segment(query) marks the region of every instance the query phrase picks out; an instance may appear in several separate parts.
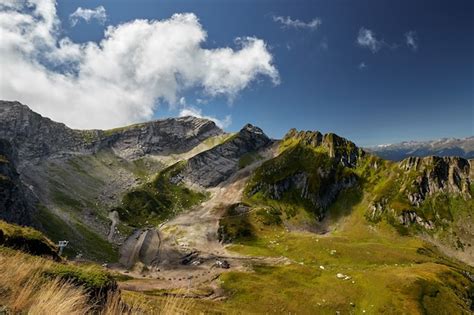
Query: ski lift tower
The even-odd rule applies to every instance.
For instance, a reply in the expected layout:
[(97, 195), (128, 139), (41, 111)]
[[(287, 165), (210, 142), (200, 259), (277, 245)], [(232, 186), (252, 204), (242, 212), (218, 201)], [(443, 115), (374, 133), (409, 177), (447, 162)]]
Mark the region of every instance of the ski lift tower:
[(61, 241), (58, 242), (59, 250), (59, 256), (61, 256), (64, 248), (68, 245), (69, 241), (65, 240)]

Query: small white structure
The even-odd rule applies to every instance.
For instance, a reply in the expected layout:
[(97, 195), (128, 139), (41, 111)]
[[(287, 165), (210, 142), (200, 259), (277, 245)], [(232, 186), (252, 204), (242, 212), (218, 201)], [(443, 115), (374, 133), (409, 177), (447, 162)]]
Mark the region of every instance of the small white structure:
[(65, 240), (61, 241), (58, 242), (59, 250), (59, 256), (61, 256), (64, 248), (68, 245), (69, 241)]

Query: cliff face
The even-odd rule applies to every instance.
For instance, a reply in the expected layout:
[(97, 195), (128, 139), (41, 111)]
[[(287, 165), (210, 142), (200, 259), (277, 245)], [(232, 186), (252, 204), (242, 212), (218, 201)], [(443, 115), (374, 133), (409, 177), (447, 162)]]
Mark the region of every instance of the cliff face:
[(223, 143), (207, 151), (200, 153), (189, 160), (184, 170), (172, 180), (176, 182), (184, 180), (205, 187), (213, 187), (226, 180), (239, 169), (239, 162), (241, 158), (248, 154), (255, 153), (273, 143), (263, 132), (260, 128), (248, 124), (243, 128), (234, 136)]
[(0, 219), (10, 222), (12, 222), (23, 225), (27, 225), (32, 223), (32, 215), (34, 209), (31, 205), (31, 200), (28, 200), (27, 191), (21, 182), (18, 174), (15, 168), (14, 159), (14, 153), (10, 144), (4, 140), (0, 140)]
[(437, 193), (450, 193), (454, 195), (461, 195), (467, 198), (471, 198), (470, 191), (470, 180), (471, 172), (469, 162), (465, 159), (457, 157), (440, 157), (432, 156), (424, 158), (413, 157), (403, 160), (400, 164), (400, 168), (408, 172), (414, 172), (418, 174), (411, 184), (416, 190), (408, 193), (408, 197), (412, 205), (419, 206), (424, 201), (427, 196), (431, 196)]
[(0, 138), (8, 140), (17, 151), (20, 167), (29, 162), (37, 162), (43, 159), (53, 157), (57, 158), (74, 154), (90, 154), (95, 153), (102, 149), (111, 149), (118, 155), (124, 158), (133, 159), (149, 154), (164, 154), (185, 152), (211, 136), (222, 134), (222, 130), (216, 126), (214, 122), (193, 117), (186, 117), (154, 121), (105, 131), (99, 130), (73, 130), (63, 124), (55, 122), (32, 111), (28, 107), (17, 102), (0, 101)]

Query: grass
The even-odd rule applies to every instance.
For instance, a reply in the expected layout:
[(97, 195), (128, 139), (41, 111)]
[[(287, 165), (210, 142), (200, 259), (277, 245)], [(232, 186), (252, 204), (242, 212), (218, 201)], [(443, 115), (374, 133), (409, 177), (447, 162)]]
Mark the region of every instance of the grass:
[(150, 182), (125, 194), (122, 200), (122, 205), (116, 209), (119, 213), (120, 219), (133, 226), (139, 226), (157, 224), (180, 212), (204, 201), (207, 197), (205, 194), (193, 191), (182, 184), (173, 184), (170, 179), (177, 175), (186, 166), (185, 162), (179, 162), (161, 172)]
[(42, 273), (42, 275), (48, 278), (60, 280), (83, 288), (88, 294), (94, 302), (100, 303), (104, 303), (108, 293), (117, 291), (117, 285), (113, 277), (108, 273), (103, 270), (103, 268), (93, 264), (84, 265), (62, 264), (54, 264)]
[[(463, 273), (463, 269), (472, 273), (474, 269), (456, 261), (445, 258), (440, 253), (417, 238), (401, 236), (388, 225), (382, 223), (375, 232), (363, 219), (364, 205), (365, 201), (353, 204), (353, 208), (342, 220), (345, 224), (339, 224), (336, 229), (326, 236), (305, 232), (287, 232), (284, 227), (268, 226), (252, 221), (255, 234), (253, 240), (242, 239), (229, 247), (232, 251), (253, 256), (287, 257), (291, 261), (290, 265), (270, 266), (254, 266), (251, 273), (233, 272), (223, 274), (220, 278), (222, 287), (228, 296), (228, 300), (216, 306), (228, 311), (239, 309), (239, 313), (292, 313), (307, 314), (362, 313), (365, 309), (366, 313), (411, 314), (469, 314), (469, 299), (472, 299), (473, 284)], [(341, 280), (336, 277), (337, 272), (350, 276), (351, 280)]]
[[(279, 156), (264, 163), (256, 170), (245, 189), (245, 193), (248, 198), (254, 202), (267, 203), (269, 199), (280, 199), (288, 204), (293, 204), (304, 209), (309, 212), (319, 215), (323, 214), (325, 205), (319, 204), (311, 200), (322, 200), (322, 196), (337, 182), (355, 175), (352, 171), (344, 168), (335, 160), (330, 158), (324, 148), (318, 147), (315, 148), (298, 142), (294, 143), (290, 146), (285, 142), (280, 145), (286, 148)], [(296, 189), (295, 184), (291, 182), (292, 178), (296, 178), (298, 176), (305, 176), (307, 180), (307, 192), (308, 198), (302, 198), (300, 189)], [(276, 185), (283, 186), (284, 181), (289, 181), (290, 185), (287, 190), (283, 192), (282, 196), (276, 196), (272, 189)], [(322, 176), (321, 169), (327, 170), (328, 174)], [(287, 141), (295, 141), (291, 139)]]
[(82, 224), (73, 219), (72, 222), (67, 222), (62, 219), (43, 206), (39, 206), (38, 212), (36, 218), (43, 228), (44, 231), (47, 236), (56, 243), (61, 240), (67, 240), (70, 242), (64, 251), (64, 256), (69, 257), (74, 257), (78, 254), (82, 254), (84, 258), (92, 259), (96, 261), (107, 262), (116, 262), (118, 259), (118, 252), (116, 248), (100, 236), (87, 228)]
[(74, 315), (93, 314), (104, 315), (127, 314), (160, 314), (165, 315), (189, 313), (194, 305), (193, 301), (188, 299), (180, 299), (174, 296), (165, 296), (155, 300), (152, 306), (143, 296), (127, 292), (123, 293), (116, 289), (116, 283), (108, 272), (96, 265), (79, 265), (68, 263), (58, 263), (51, 260), (26, 254), (21, 252), (0, 246), (0, 311), (9, 314), (49, 314)]
[(240, 157), (238, 164), (240, 169), (244, 168), (253, 163), (257, 161), (262, 159), (262, 158), (258, 153), (254, 152), (249, 152)]
[[(357, 166), (351, 170), (359, 179), (358, 185), (340, 192), (336, 200), (327, 209), (326, 223), (330, 225), (330, 232), (322, 236), (299, 229), (291, 232), (295, 218), (300, 220), (311, 205), (303, 203), (297, 191), (288, 190), (282, 198), (277, 200), (270, 198), (262, 191), (254, 192), (253, 187), (261, 187), (261, 183), (276, 183), (302, 169), (308, 171), (327, 162), (317, 158), (318, 154), (325, 154), (320, 148), (315, 151), (290, 138), (282, 143), (282, 155), (265, 163), (256, 172), (246, 189), (250, 211), (244, 216), (236, 218), (226, 218), (221, 221), (232, 240), (229, 250), (248, 256), (287, 257), (289, 264), (276, 266), (254, 265), (251, 272), (229, 272), (220, 276), (220, 284), (228, 297), (223, 303), (215, 303), (212, 308), (220, 311), (240, 314), (281, 313), (314, 314), (357, 314), (361, 313), (412, 314), (471, 314), (474, 303), (474, 284), (465, 274), (474, 272), (473, 268), (443, 255), (436, 248), (409, 234), (403, 237), (386, 219), (371, 225), (364, 216), (374, 196), (397, 194), (401, 186), (400, 182), (413, 175), (400, 173), (396, 165), (368, 155), (360, 159)], [(427, 202), (424, 206), (446, 218), (448, 212), (464, 203), (463, 199), (454, 198), (449, 200), (436, 200)], [(335, 277), (339, 273), (350, 276), (350, 280), (342, 280)], [(308, 226), (315, 226), (315, 220), (308, 219)], [(448, 210), (439, 204), (448, 204)], [(210, 307), (203, 304), (202, 309)]]
[(23, 227), (0, 220), (0, 246), (5, 246), (20, 249), (32, 254), (48, 256), (52, 257), (56, 259), (58, 258), (57, 250), (58, 250), (54, 243), (53, 243), (40, 232), (30, 227)]

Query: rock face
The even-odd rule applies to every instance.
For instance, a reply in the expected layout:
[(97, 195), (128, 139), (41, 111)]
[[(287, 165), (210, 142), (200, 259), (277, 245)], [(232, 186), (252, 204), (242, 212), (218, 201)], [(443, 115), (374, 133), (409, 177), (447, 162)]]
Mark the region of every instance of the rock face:
[(454, 195), (462, 195), (466, 197), (471, 197), (469, 189), (470, 183), (470, 175), (471, 171), (469, 162), (465, 159), (457, 157), (441, 157), (432, 156), (424, 158), (413, 157), (403, 160), (400, 164), (400, 168), (408, 172), (415, 171), (418, 175), (412, 184), (416, 187), (416, 191), (407, 194), (411, 204), (415, 206), (419, 206), (427, 196), (433, 195), (440, 192), (446, 193), (450, 193)]
[[(469, 200), (472, 198), (470, 188), (472, 177), (472, 172), (469, 161), (465, 159), (457, 157), (443, 157), (431, 156), (422, 158), (418, 157), (411, 157), (404, 160), (399, 163), (399, 169), (403, 171), (402, 176), (398, 179), (399, 185), (391, 191), (398, 191), (398, 196), (385, 195), (379, 200), (371, 204), (368, 213), (368, 217), (372, 220), (379, 220), (385, 212), (396, 217), (398, 222), (405, 226), (416, 224), (428, 230), (436, 228), (436, 221), (445, 222), (452, 217), (444, 217), (437, 212), (437, 208), (441, 208), (446, 207), (451, 211), (449, 204), (446, 205), (436, 204), (427, 207), (430, 210), (419, 211), (424, 205), (428, 198), (433, 198), (444, 194), (453, 197), (457, 196), (464, 200)], [(393, 200), (398, 200), (395, 206)], [(406, 199), (406, 203), (399, 203)]]
[(184, 180), (205, 187), (213, 187), (226, 180), (239, 169), (239, 161), (244, 155), (254, 153), (270, 145), (272, 142), (263, 132), (260, 128), (248, 124), (241, 129), (235, 136), (210, 150), (200, 153), (189, 160), (184, 170), (171, 180), (176, 183)]
[(158, 232), (154, 229), (146, 229), (144, 230), (138, 230), (128, 238), (120, 250), (121, 257), (119, 262), (124, 266), (129, 268), (140, 262), (146, 265), (150, 265), (158, 258), (158, 254), (160, 247), (161, 241)]
[(13, 147), (17, 150), (20, 167), (24, 164), (30, 162), (36, 162), (42, 159), (74, 154), (91, 154), (103, 149), (111, 149), (123, 158), (132, 159), (140, 157), (146, 154), (160, 154), (179, 153), (188, 150), (211, 136), (222, 134), (222, 130), (216, 126), (214, 122), (193, 117), (187, 117), (159, 120), (105, 131), (99, 130), (73, 130), (63, 124), (55, 122), (32, 111), (28, 107), (17, 102), (0, 101), (0, 137), (10, 141)]
[(24, 187), (15, 168), (14, 159), (14, 152), (9, 142), (0, 139), (0, 219), (10, 222), (12, 222), (23, 225), (27, 225), (32, 223), (32, 219), (31, 215), (34, 210), (32, 203), (31, 196), (29, 196), (26, 187)]

